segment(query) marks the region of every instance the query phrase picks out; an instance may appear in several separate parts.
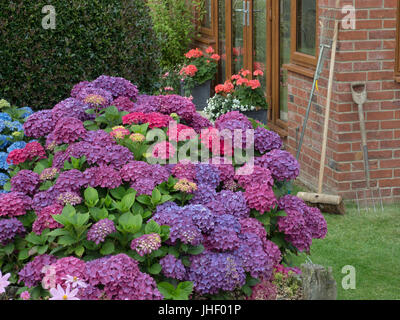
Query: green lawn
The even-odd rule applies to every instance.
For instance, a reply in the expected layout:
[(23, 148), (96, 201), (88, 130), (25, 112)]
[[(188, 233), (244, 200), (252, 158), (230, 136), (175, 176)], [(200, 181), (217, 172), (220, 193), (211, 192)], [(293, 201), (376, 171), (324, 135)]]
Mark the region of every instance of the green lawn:
[[(386, 205), (384, 212), (376, 213), (371, 212), (359, 214), (357, 210), (349, 206), (345, 216), (325, 215), (328, 225), (328, 233), (326, 238), (322, 240), (314, 240), (311, 250), (311, 259), (313, 263), (332, 267), (337, 284), (339, 300), (363, 300), (400, 299), (400, 205)], [(356, 272), (356, 290), (344, 290), (341, 284), (344, 276), (341, 272), (342, 268), (347, 265), (355, 266)], [(296, 258), (296, 265), (306, 262), (306, 255), (302, 254)]]

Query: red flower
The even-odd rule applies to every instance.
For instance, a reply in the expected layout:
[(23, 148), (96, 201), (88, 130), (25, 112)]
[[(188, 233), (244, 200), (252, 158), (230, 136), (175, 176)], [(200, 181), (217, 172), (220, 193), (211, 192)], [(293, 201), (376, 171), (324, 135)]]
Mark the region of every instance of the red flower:
[(227, 82), (226, 80), (224, 84), (223, 88), (224, 86), (224, 91), (225, 93), (229, 93), (233, 91), (234, 87), (234, 86), (228, 79)]
[(215, 87), (215, 91), (217, 94), (225, 91), (225, 89), (224, 85), (220, 84)]
[(214, 48), (213, 50), (212, 46), (210, 46), (206, 49), (206, 53), (209, 54), (213, 54), (214, 52)]
[(261, 84), (259, 80), (250, 80), (246, 85), (251, 87), (254, 90), (262, 86), (261, 85)]
[(16, 149), (12, 151), (11, 151), (8, 156), (6, 160), (8, 164), (18, 165), (25, 162), (28, 158), (28, 155), (25, 149)]
[(265, 74), (260, 70), (255, 70), (253, 74), (255, 76), (262, 76)]
[(196, 74), (198, 70), (196, 66), (194, 65), (189, 65), (187, 66), (182, 68), (180, 72), (180, 75), (182, 75), (184, 74), (188, 76), (192, 77)]
[(194, 58), (198, 58), (202, 56), (203, 56), (203, 52), (197, 48), (195, 49), (193, 49), (189, 51), (189, 52), (185, 54), (185, 57), (189, 59)]
[(222, 58), (217, 54), (213, 54), (211, 57), (211, 59), (216, 60), (214, 61), (218, 61)]
[(239, 79), (238, 79), (236, 83), (238, 84), (236, 85), (240, 85), (238, 86), (245, 84), (243, 85), (247, 85), (249, 82), (250, 81), (246, 78), (241, 78)]
[(243, 77), (245, 77), (251, 73), (249, 70), (241, 70), (240, 72)]
[(232, 74), (231, 80), (236, 80), (241, 79), (241, 76), (237, 74), (233, 75)]
[(135, 124), (144, 123), (146, 118), (146, 116), (144, 113), (140, 112), (133, 112), (135, 113), (131, 113), (122, 117), (122, 121), (124, 125), (129, 124), (129, 125), (135, 123)]
[(173, 141), (184, 141), (188, 140), (193, 139), (197, 136), (197, 134), (194, 129), (185, 125), (176, 123), (172, 125), (171, 124), (167, 132), (167, 136), (168, 135), (170, 140)]

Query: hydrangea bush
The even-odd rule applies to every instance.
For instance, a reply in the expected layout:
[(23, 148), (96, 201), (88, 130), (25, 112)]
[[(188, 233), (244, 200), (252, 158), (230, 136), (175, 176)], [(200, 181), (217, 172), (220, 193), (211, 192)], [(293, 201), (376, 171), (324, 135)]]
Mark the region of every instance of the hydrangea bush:
[(26, 107), (18, 108), (10, 105), (6, 100), (2, 99), (0, 102), (0, 188), (1, 186), (0, 194), (5, 193), (3, 187), (9, 182), (10, 178), (8, 171), (10, 167), (6, 160), (8, 156), (12, 151), (24, 148), (26, 145), (26, 139), (24, 135), (23, 124), (27, 118), (33, 114), (32, 108)]
[[(318, 209), (310, 208), (298, 198), (285, 194), (281, 197), (280, 184), (296, 178), (299, 173), (299, 166), (295, 159), (283, 150), (280, 137), (262, 127), (255, 126), (240, 112), (231, 112), (219, 117), (214, 125), (197, 113), (190, 99), (175, 95), (141, 96), (133, 84), (121, 78), (102, 76), (93, 82), (81, 82), (74, 87), (70, 97), (53, 108), (30, 115), (23, 127), (26, 136), (39, 139), (7, 155), (5, 160), (10, 167), (11, 181), (5, 188), (8, 193), (0, 195), (0, 270), (11, 274), (9, 282), (20, 287), (21, 298), (102, 300), (149, 299), (245, 298), (273, 297), (275, 269), (290, 260), (290, 255), (309, 251), (313, 239), (325, 237), (327, 224)], [(243, 132), (255, 128), (254, 155), (250, 162), (233, 161), (231, 155), (249, 145), (248, 138), (228, 144), (218, 130)], [(191, 157), (187, 156), (185, 146), (192, 151)], [(163, 135), (169, 141), (159, 140)]]

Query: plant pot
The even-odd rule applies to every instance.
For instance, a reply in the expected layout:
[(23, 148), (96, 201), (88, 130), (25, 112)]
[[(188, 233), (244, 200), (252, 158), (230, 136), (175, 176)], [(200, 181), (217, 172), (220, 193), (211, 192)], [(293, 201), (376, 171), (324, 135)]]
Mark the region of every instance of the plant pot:
[(247, 111), (243, 112), (246, 116), (255, 120), (257, 120), (264, 124), (265, 126), (267, 123), (267, 110), (265, 109), (259, 109), (261, 110)]
[[(193, 98), (193, 102), (196, 106), (196, 110), (201, 111), (207, 106), (207, 101), (210, 97), (210, 90), (211, 80), (209, 80), (204, 83), (200, 85), (199, 85), (192, 89), (191, 94)], [(181, 87), (181, 95), (184, 96), (184, 92), (182, 84)]]

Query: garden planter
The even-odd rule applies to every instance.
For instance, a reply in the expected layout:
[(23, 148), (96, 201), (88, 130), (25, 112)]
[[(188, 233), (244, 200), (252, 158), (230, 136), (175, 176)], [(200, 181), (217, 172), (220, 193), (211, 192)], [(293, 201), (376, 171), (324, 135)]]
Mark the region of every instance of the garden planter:
[[(201, 111), (207, 106), (207, 101), (210, 97), (210, 90), (211, 80), (209, 80), (204, 83), (193, 88), (191, 94), (193, 98), (193, 102), (196, 106), (196, 110)], [(181, 95), (185, 96), (184, 95), (184, 93), (183, 86), (181, 86)]]
[(257, 120), (266, 125), (267, 123), (267, 110), (265, 109), (259, 109), (261, 110), (247, 111), (243, 112), (246, 116), (251, 118), (255, 120)]

